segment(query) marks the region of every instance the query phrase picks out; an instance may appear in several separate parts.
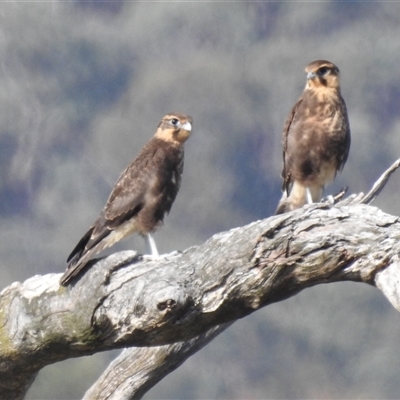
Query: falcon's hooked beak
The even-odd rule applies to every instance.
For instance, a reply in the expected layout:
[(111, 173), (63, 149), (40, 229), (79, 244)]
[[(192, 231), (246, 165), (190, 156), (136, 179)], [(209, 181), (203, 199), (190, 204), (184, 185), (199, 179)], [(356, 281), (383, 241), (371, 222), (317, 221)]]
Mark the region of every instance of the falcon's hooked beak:
[(189, 132), (191, 132), (192, 128), (192, 126), (190, 122), (188, 121), (184, 123), (181, 127), (181, 129), (185, 130)]
[(311, 71), (307, 73), (307, 80), (313, 79), (318, 76), (317, 75), (315, 72), (314, 72)]

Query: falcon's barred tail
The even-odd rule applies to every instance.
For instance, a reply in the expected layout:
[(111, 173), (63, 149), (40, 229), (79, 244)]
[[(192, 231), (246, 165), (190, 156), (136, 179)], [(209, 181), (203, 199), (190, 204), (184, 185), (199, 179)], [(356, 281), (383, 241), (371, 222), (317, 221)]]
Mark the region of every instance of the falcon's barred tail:
[(110, 241), (104, 239), (109, 235), (110, 231), (105, 231), (101, 237), (98, 237), (96, 241), (90, 243), (94, 229), (93, 225), (82, 238), (73, 250), (69, 256), (67, 260), (68, 265), (67, 269), (63, 275), (60, 280), (60, 284), (64, 285), (70, 280), (77, 275), (83, 269), (93, 256), (111, 245)]
[(77, 262), (81, 257), (91, 237), (94, 227), (91, 227), (87, 232), (81, 239), (73, 250), (70, 254), (67, 259), (67, 263), (71, 266), (76, 264)]
[[(192, 117), (178, 113), (172, 113), (164, 116), (158, 126), (156, 133), (130, 165), (123, 172), (114, 187), (100, 216), (79, 242), (68, 258), (68, 266), (59, 283), (65, 285), (82, 270), (87, 266), (89, 261), (97, 254), (106, 248), (135, 232), (147, 237), (162, 224), (165, 214), (169, 213), (179, 189), (183, 170), (184, 143), (191, 134), (192, 126)], [(157, 252), (153, 239), (151, 250), (154, 256)]]

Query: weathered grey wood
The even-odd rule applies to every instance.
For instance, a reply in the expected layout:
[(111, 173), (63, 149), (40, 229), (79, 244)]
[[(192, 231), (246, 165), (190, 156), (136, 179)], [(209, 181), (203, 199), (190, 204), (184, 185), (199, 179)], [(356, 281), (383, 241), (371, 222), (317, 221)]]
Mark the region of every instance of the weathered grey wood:
[(99, 378), (85, 394), (84, 400), (90, 400), (94, 399), (101, 400), (118, 400), (139, 399), (157, 383), (167, 375), (178, 367), (188, 358), (207, 344), (218, 335), (231, 325), (231, 323), (227, 323), (222, 325), (212, 328), (205, 333), (187, 341), (161, 346), (127, 348), (113, 361)]
[[(360, 205), (338, 207), (325, 204), (317, 204), (216, 235), (200, 246), (190, 248), (181, 254), (156, 261), (141, 260), (134, 252), (118, 253), (96, 263), (74, 285), (65, 288), (58, 285), (59, 273), (33, 277), (22, 283), (17, 282), (4, 289), (0, 296), (0, 398), (21, 398), (39, 370), (46, 365), (68, 358), (86, 355), (105, 350), (133, 346), (161, 346), (195, 339), (187, 344), (175, 346), (169, 354), (167, 349), (137, 349), (138, 360), (152, 358), (153, 365), (146, 370), (140, 360), (131, 369), (131, 375), (140, 376), (135, 384), (130, 380), (123, 398), (135, 398), (181, 362), (203, 344), (194, 338), (219, 325), (229, 323), (267, 305), (287, 298), (310, 286), (322, 283), (349, 280), (378, 286), (399, 310), (398, 265), (400, 226), (398, 217), (387, 215), (375, 207)], [(108, 386), (109, 395), (100, 395), (96, 398), (116, 398)], [(130, 378), (124, 378), (118, 384), (124, 385)], [(107, 387), (106, 377), (102, 382)]]
[(399, 168), (400, 168), (400, 159), (398, 159), (388, 168), (374, 184), (370, 191), (364, 196), (362, 198), (360, 202), (360, 203), (365, 204), (371, 204), (374, 200), (380, 193), (383, 189), (388, 181), (391, 175)]

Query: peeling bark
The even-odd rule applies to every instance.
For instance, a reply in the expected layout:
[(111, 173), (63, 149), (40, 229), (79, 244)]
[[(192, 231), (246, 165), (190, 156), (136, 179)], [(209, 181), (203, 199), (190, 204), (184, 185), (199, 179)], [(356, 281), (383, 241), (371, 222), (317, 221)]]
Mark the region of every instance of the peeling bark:
[(15, 282), (0, 293), (0, 399), (22, 399), (41, 368), (54, 362), (107, 350), (128, 347), (109, 367), (86, 394), (84, 399), (138, 399), (160, 380), (239, 318), (243, 317), (266, 305), (286, 299), (313, 285), (339, 281), (355, 281), (375, 286), (383, 292), (396, 309), (400, 311), (400, 284), (399, 251), (400, 225), (399, 218), (362, 203), (370, 203), (380, 192), (393, 172), (400, 167), (399, 159), (381, 177), (367, 195), (361, 193), (341, 200), (346, 190), (336, 196), (337, 206), (324, 203), (307, 206), (293, 212), (276, 216), (216, 235), (200, 246), (190, 248), (182, 253), (172, 254), (156, 260), (145, 258), (132, 251), (116, 253), (106, 258), (93, 261), (91, 268), (68, 287), (59, 286), (60, 273), (33, 277), (22, 283)]
[(395, 307), (400, 310), (398, 255), (400, 251), (400, 220), (368, 205), (333, 206), (326, 204), (317, 204), (215, 235), (204, 244), (159, 260), (147, 260), (133, 252), (120, 252), (96, 262), (89, 270), (70, 286), (61, 288), (58, 283), (60, 274), (36, 276), (22, 283), (17, 282), (4, 289), (0, 296), (0, 398), (22, 398), (38, 371), (46, 365), (69, 358), (92, 354), (104, 350), (137, 346), (122, 353), (87, 394), (86, 398), (110, 399), (137, 398), (220, 332), (230, 323), (272, 303), (286, 299), (308, 287), (322, 283), (341, 281), (363, 282), (378, 287)]

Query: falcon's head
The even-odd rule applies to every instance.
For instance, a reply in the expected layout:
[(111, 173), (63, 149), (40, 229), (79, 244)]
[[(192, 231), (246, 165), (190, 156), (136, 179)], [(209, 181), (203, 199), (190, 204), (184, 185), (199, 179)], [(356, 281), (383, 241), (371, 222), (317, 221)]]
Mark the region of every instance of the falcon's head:
[(183, 144), (187, 140), (191, 133), (192, 127), (192, 118), (188, 115), (177, 113), (171, 113), (164, 116), (160, 122), (156, 133), (156, 137), (170, 142), (174, 142), (178, 144)]
[(324, 60), (316, 60), (307, 65), (305, 69), (307, 76), (307, 81), (306, 88), (322, 88), (320, 87), (335, 89), (339, 89), (340, 85), (339, 74), (340, 76), (339, 68), (334, 64), (328, 61)]

